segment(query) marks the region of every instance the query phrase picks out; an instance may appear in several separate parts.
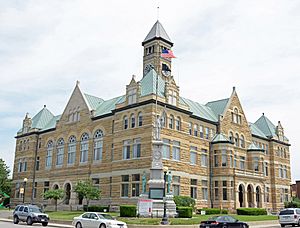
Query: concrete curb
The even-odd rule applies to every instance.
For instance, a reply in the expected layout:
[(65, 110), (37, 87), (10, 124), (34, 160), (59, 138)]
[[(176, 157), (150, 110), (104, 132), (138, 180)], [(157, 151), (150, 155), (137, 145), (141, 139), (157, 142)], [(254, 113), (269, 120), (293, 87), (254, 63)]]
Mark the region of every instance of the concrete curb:
[[(48, 227), (52, 227), (67, 228), (75, 228), (71, 225), (63, 224), (52, 223), (48, 223)], [(0, 218), (0, 221), (5, 222), (13, 223), (12, 222), (14, 221), (10, 219), (8, 219)]]

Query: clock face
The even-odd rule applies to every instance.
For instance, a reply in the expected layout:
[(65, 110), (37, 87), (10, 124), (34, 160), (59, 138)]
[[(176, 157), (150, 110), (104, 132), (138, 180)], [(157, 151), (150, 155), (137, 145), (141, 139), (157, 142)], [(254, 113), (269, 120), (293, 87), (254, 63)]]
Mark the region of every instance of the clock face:
[(165, 76), (170, 76), (171, 75), (171, 71), (163, 70), (162, 69), (162, 74)]
[(152, 69), (154, 69), (154, 66), (151, 64), (147, 64), (145, 67), (144, 71), (144, 75), (145, 75)]

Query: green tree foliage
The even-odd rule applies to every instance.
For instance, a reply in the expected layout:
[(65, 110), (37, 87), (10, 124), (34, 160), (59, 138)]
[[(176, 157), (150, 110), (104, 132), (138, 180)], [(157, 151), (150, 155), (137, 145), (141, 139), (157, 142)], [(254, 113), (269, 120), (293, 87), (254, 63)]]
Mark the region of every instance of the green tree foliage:
[(174, 196), (174, 201), (177, 207), (190, 207), (194, 208), (195, 204), (195, 199), (191, 198), (193, 197), (185, 196)]
[(293, 197), (291, 201), (287, 202), (289, 201), (284, 202), (285, 209), (286, 208), (300, 208), (300, 202), (299, 198)]
[(93, 186), (93, 185), (91, 180), (88, 180), (84, 181), (78, 181), (75, 186), (73, 191), (77, 193), (78, 200), (80, 198), (84, 199), (85, 197), (87, 204), (88, 207), (89, 205), (90, 200), (92, 200), (101, 199), (101, 192), (97, 187)]
[(55, 200), (55, 211), (57, 211), (57, 202), (58, 200), (63, 198), (65, 194), (64, 190), (62, 189), (52, 189), (54, 190), (49, 190), (44, 193), (43, 194), (44, 198), (48, 199), (52, 199)]
[(8, 195), (10, 195), (11, 191), (11, 180), (9, 179), (9, 175), (10, 171), (8, 166), (5, 164), (4, 160), (0, 158), (0, 192), (3, 192), (7, 194)]

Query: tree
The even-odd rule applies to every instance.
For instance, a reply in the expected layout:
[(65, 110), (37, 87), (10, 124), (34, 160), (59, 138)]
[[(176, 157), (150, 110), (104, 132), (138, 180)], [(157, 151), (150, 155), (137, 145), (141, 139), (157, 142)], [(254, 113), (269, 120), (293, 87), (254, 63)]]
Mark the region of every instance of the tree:
[(0, 191), (5, 193), (9, 195), (10, 195), (11, 191), (11, 180), (9, 179), (9, 175), (10, 171), (8, 166), (5, 164), (4, 160), (0, 158)]
[(87, 180), (85, 181), (78, 181), (75, 186), (74, 188), (74, 192), (76, 192), (79, 199), (80, 198), (85, 198), (87, 202), (87, 206), (89, 206), (89, 201), (92, 200), (100, 199), (101, 197), (101, 190), (94, 186), (93, 185), (91, 180)]
[(44, 198), (49, 199), (54, 199), (55, 201), (55, 211), (57, 211), (57, 200), (62, 199), (64, 197), (65, 193), (66, 192), (62, 189), (52, 189), (54, 190), (49, 190), (44, 193), (43, 194)]

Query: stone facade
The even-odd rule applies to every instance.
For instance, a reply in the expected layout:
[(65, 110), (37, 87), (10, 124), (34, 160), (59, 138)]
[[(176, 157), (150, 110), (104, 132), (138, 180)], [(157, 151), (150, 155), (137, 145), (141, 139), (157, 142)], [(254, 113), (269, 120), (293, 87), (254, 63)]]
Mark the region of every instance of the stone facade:
[[(209, 207), (235, 209), (241, 207), (262, 207), (274, 212), (283, 207), (283, 202), (289, 199), (291, 175), (290, 166), (289, 142), (285, 136), (281, 123), (276, 127), (263, 115), (254, 125), (248, 122), (235, 88), (229, 98), (202, 105), (181, 97), (179, 89), (174, 79), (161, 65), (166, 63), (171, 70), (171, 59), (163, 59), (159, 54), (162, 47), (171, 48), (173, 43), (156, 37), (144, 41), (144, 66), (145, 74), (141, 81), (136, 81), (134, 76), (126, 87), (126, 95), (107, 101), (82, 93), (78, 82), (61, 116), (54, 116), (45, 106), (33, 119), (26, 114), (22, 128), (17, 134), (13, 178), (14, 185), (12, 199), (12, 203), (16, 204), (22, 201), (24, 196), (25, 201), (49, 205), (54, 203), (43, 199), (42, 193), (49, 189), (58, 188), (66, 189), (66, 197), (58, 203), (60, 207), (77, 208), (84, 203), (77, 199), (76, 195), (72, 190), (77, 181), (91, 178), (94, 184), (101, 189), (102, 197), (100, 201), (94, 201), (90, 203), (109, 205), (114, 208), (122, 204), (135, 204), (142, 191), (142, 176), (145, 171), (149, 180), (152, 159), (153, 139), (156, 118), (159, 114), (164, 121), (161, 133), (164, 157), (163, 163), (172, 173), (172, 190), (174, 195), (185, 195), (194, 197), (198, 208)], [(21, 192), (24, 178), (27, 178), (25, 197)], [(272, 128), (269, 136), (264, 127), (265, 123)], [(153, 69), (145, 70), (148, 64), (152, 64)]]

